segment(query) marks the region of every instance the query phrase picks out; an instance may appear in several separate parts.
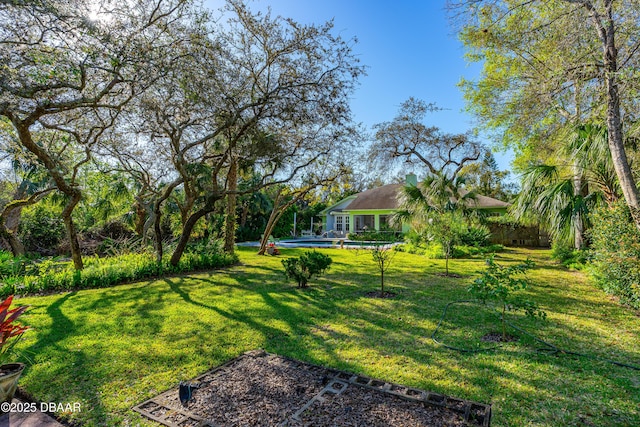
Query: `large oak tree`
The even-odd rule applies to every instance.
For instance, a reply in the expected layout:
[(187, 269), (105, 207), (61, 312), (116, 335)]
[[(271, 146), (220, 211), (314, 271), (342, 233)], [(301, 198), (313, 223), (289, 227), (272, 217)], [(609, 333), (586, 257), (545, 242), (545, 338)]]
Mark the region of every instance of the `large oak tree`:
[[(163, 42), (163, 33), (184, 7), (182, 1), (165, 0), (125, 2), (109, 11), (110, 2), (68, 1), (43, 0), (34, 2), (1, 2), (0, 8), (0, 114), (11, 122), (20, 142), (47, 169), (58, 191), (65, 195), (66, 201), (62, 214), (67, 232), (75, 269), (82, 269), (83, 265), (77, 233), (72, 214), (82, 197), (82, 190), (77, 179), (79, 169), (91, 159), (93, 148), (106, 130), (112, 126), (121, 109), (154, 78), (155, 62), (166, 59), (165, 54), (170, 45)], [(97, 7), (101, 10), (105, 21), (92, 21), (90, 17)], [(35, 137), (44, 133), (53, 137), (46, 140)]]

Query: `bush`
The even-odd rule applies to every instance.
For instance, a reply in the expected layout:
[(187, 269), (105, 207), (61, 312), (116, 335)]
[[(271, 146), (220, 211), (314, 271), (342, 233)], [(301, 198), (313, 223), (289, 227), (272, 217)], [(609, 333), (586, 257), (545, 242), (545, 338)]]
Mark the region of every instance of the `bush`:
[[(443, 259), (445, 256), (442, 250), (442, 246), (438, 243), (433, 242), (429, 244), (421, 244), (407, 243), (394, 246), (395, 251), (421, 255), (431, 259)], [(452, 258), (468, 258), (473, 256), (484, 255), (501, 252), (504, 250), (504, 246), (499, 244), (493, 244), (493, 245), (477, 247), (473, 246), (457, 246), (453, 249)]]
[(588, 260), (588, 251), (584, 250), (577, 250), (564, 244), (554, 242), (552, 245), (552, 249), (551, 258), (560, 262), (564, 266), (568, 268), (578, 269), (579, 270), (584, 268)]
[(486, 261), (487, 268), (479, 278), (475, 279), (468, 288), (468, 292), (472, 293), (474, 296), (484, 303), (488, 301), (495, 301), (498, 305), (498, 309), (501, 313), (502, 331), (503, 340), (506, 340), (506, 322), (505, 315), (507, 310), (517, 311), (518, 310), (524, 310), (527, 316), (546, 318), (546, 313), (540, 309), (535, 302), (523, 298), (516, 292), (527, 289), (528, 281), (526, 277), (526, 272), (530, 269), (534, 267), (534, 263), (528, 259), (523, 263), (507, 266), (503, 266), (495, 262), (494, 257), (490, 256)]
[(330, 268), (332, 260), (329, 256), (315, 251), (307, 251), (298, 258), (293, 258), (283, 259), (282, 263), (285, 268), (285, 276), (290, 279), (294, 279), (298, 283), (298, 288), (302, 288), (306, 287), (308, 282), (314, 275), (318, 276)]
[(371, 231), (366, 231), (359, 233), (349, 233), (347, 237), (351, 240), (358, 241), (364, 241), (387, 242), (395, 242), (402, 241), (404, 238), (400, 232), (392, 231), (377, 231), (373, 230)]
[(592, 262), (590, 270), (592, 276), (596, 283), (606, 292), (618, 296), (623, 303), (628, 304), (635, 308), (640, 310), (640, 233), (631, 218), (628, 207), (622, 202), (611, 208), (604, 208), (596, 211), (593, 217), (593, 227), (590, 233), (592, 244)]
[(427, 255), (429, 251), (428, 245), (409, 243), (410, 242), (402, 244), (395, 245), (393, 249), (399, 252), (404, 252), (412, 254), (423, 255)]
[(33, 209), (25, 209), (22, 214), (19, 230), (19, 235), (27, 251), (34, 252), (44, 255), (56, 255), (58, 246), (66, 235), (64, 224), (59, 213), (52, 210), (43, 205), (39, 204)]
[(3, 278), (0, 290), (0, 297), (5, 297), (14, 293), (23, 295), (92, 288), (104, 288), (127, 282), (168, 274), (216, 268), (228, 266), (237, 262), (236, 256), (213, 250), (206, 250), (194, 251), (192, 246), (188, 251), (184, 253), (179, 264), (175, 267), (169, 264), (168, 258), (161, 263), (156, 262), (154, 253), (149, 252), (124, 254), (114, 257), (102, 258), (96, 257), (85, 257), (85, 268), (79, 272), (75, 270), (72, 263), (67, 261), (62, 262), (51, 259), (33, 263), (24, 275), (15, 275)]
[(20, 276), (26, 274), (33, 269), (34, 261), (27, 256), (14, 257), (11, 253), (0, 249), (0, 279), (4, 280), (5, 279), (14, 276)]
[(469, 227), (467, 231), (461, 235), (461, 241), (462, 245), (478, 247), (487, 246), (490, 244), (491, 232), (488, 227), (484, 226), (472, 226), (474, 227)]

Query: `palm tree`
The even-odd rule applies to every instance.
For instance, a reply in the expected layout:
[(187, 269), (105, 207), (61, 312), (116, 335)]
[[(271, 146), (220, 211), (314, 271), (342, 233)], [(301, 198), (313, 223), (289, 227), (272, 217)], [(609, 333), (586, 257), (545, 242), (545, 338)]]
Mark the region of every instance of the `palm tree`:
[(584, 233), (590, 226), (590, 214), (596, 206), (604, 201), (609, 205), (619, 198), (619, 187), (608, 148), (606, 127), (588, 124), (577, 127), (573, 138), (565, 148), (562, 157), (572, 159), (573, 163), (562, 165), (536, 165), (527, 169), (522, 177), (522, 189), (511, 208), (511, 213), (519, 220), (539, 220), (543, 221), (552, 239), (561, 242), (571, 242), (576, 249), (581, 249), (585, 246)]
[(400, 199), (401, 208), (393, 217), (394, 223), (411, 223), (414, 229), (425, 234), (429, 240), (436, 240), (441, 244), (445, 258), (445, 275), (449, 277), (449, 259), (453, 252), (454, 246), (459, 242), (461, 237), (467, 230), (467, 224), (474, 211), (471, 208), (476, 197), (475, 193), (467, 191), (463, 188), (465, 181), (463, 176), (459, 175), (451, 179), (441, 172), (429, 175), (419, 186), (408, 185), (404, 187)]

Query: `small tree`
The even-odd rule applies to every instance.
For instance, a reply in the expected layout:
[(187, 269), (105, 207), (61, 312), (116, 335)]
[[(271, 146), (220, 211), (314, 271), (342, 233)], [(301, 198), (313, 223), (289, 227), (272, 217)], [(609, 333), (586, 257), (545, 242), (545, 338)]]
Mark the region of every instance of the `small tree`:
[(482, 274), (482, 276), (478, 278), (468, 287), (468, 291), (484, 303), (488, 300), (492, 300), (497, 302), (501, 311), (502, 333), (502, 340), (506, 341), (506, 323), (505, 314), (507, 310), (524, 310), (527, 316), (546, 318), (546, 313), (540, 309), (536, 303), (532, 301), (524, 299), (518, 295), (513, 294), (519, 290), (524, 290), (528, 285), (528, 280), (525, 276), (527, 271), (534, 267), (534, 263), (528, 259), (522, 263), (509, 266), (503, 266), (496, 263), (493, 256), (486, 260), (487, 268)]
[(372, 247), (371, 252), (372, 257), (378, 268), (380, 272), (381, 286), (381, 296), (384, 295), (384, 274), (389, 268), (392, 260), (395, 256), (396, 252), (391, 246), (387, 245), (376, 245)]
[(429, 176), (417, 186), (411, 185), (405, 186), (401, 194), (400, 202), (401, 208), (394, 216), (394, 221), (399, 224), (410, 222), (414, 228), (429, 240), (434, 240), (441, 244), (445, 259), (445, 275), (449, 277), (448, 260), (453, 254), (454, 246), (460, 243), (462, 236), (467, 232), (470, 219), (474, 214), (472, 208), (476, 202), (476, 194), (463, 189), (465, 180), (463, 176), (457, 176), (453, 179), (449, 179), (442, 173), (436, 173)]
[(285, 268), (285, 276), (290, 279), (294, 279), (298, 284), (298, 288), (306, 288), (308, 282), (314, 275), (319, 276), (329, 269), (332, 262), (332, 259), (327, 255), (314, 251), (306, 252), (298, 258), (293, 258), (283, 259), (282, 263)]
[(431, 239), (437, 241), (442, 247), (443, 254), (445, 258), (445, 275), (449, 277), (449, 259), (453, 256), (454, 252), (455, 246), (460, 244), (463, 236), (468, 230), (467, 224), (460, 213), (452, 211), (434, 215), (428, 219), (428, 223), (424, 226), (426, 231)]

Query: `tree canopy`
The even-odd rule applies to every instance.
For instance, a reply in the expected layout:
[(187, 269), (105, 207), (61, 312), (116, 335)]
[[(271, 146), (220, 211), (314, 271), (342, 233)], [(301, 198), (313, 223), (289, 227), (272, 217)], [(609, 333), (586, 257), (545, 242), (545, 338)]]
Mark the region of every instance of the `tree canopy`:
[(638, 28), (640, 5), (637, 1), (591, 0), (467, 0), (449, 2), (452, 17), (457, 24), (470, 61), (483, 63), (483, 71), (479, 80), (461, 82), (469, 108), (476, 115), (484, 128), (495, 132), (504, 145), (515, 149), (519, 165), (523, 169), (535, 162), (547, 160), (557, 154), (556, 149), (567, 143), (567, 137), (576, 126), (592, 123), (606, 123), (609, 150), (621, 190), (637, 224), (640, 224), (638, 192), (625, 142), (637, 132), (637, 111)]
[(174, 206), (179, 214), (179, 231), (171, 262), (176, 265), (200, 221), (227, 206), (228, 228), (233, 238), (237, 197), (287, 182), (309, 182), (309, 176), (325, 176), (330, 168), (341, 174), (340, 163), (329, 161), (333, 153), (355, 136), (348, 100), (364, 70), (352, 50), (354, 42), (335, 35), (332, 22), (306, 26), (286, 18), (253, 12), (243, 1), (229, 0), (217, 18), (191, 1), (177, 0), (131, 1), (114, 8), (108, 0), (95, 2), (46, 0), (41, 2), (1, 2), (0, 7), (0, 59), (0, 112), (3, 136), (10, 134), (49, 173), (55, 190), (64, 196), (62, 214), (75, 266), (79, 270), (83, 265), (74, 212), (88, 192), (83, 177), (87, 170), (125, 176), (129, 191), (134, 194), (135, 230), (143, 239), (152, 234), (158, 258), (162, 259), (166, 228), (164, 213)]

